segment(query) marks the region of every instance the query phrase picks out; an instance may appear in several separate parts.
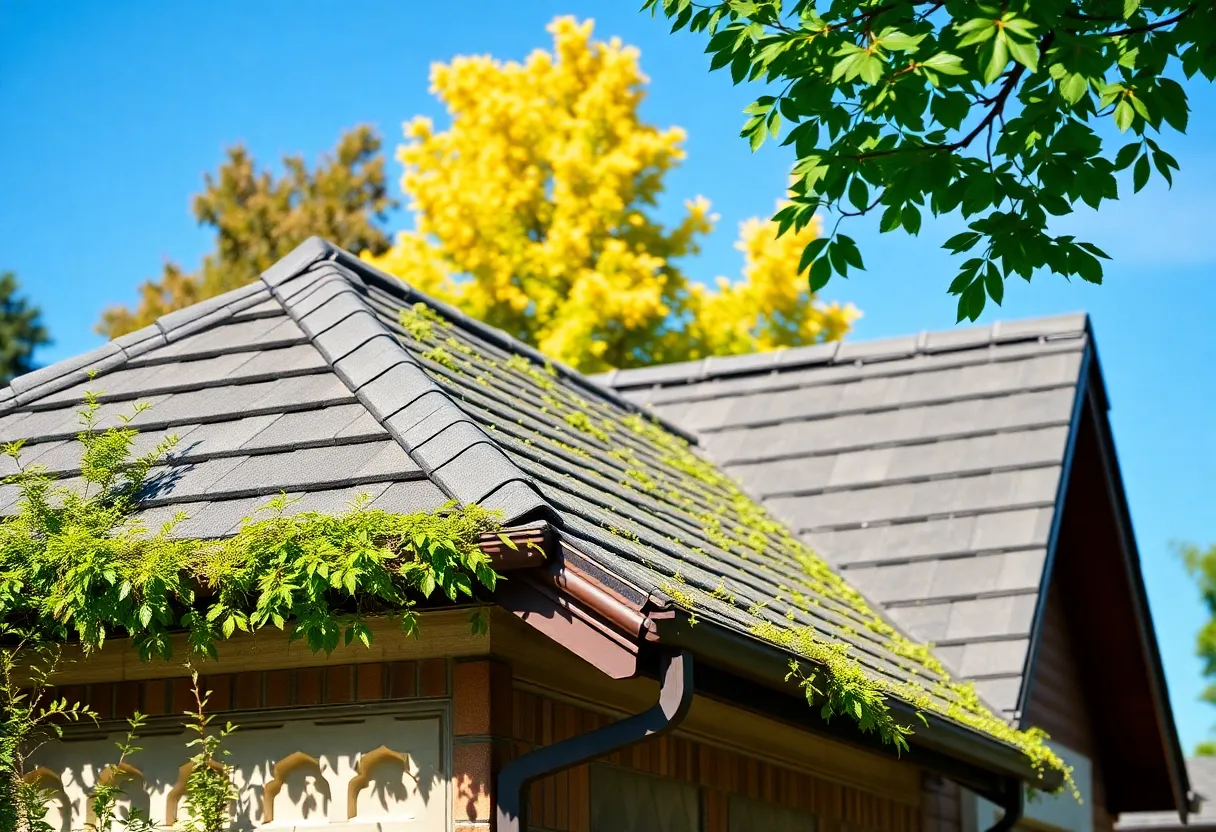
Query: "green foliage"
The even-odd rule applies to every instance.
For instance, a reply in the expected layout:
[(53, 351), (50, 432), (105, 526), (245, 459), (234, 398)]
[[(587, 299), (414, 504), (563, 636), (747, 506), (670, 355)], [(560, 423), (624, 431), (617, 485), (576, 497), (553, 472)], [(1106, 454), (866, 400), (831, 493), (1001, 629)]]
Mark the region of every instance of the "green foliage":
[(4, 642), (4, 649), (0, 650), (0, 832), (55, 832), (45, 820), (47, 812), (47, 795), (39, 782), (25, 782), (26, 759), (47, 741), (61, 737), (64, 724), (85, 719), (96, 719), (96, 714), (83, 704), (49, 696), (47, 680), (59, 663), (60, 652), (57, 646), (40, 641), (6, 623), (0, 622), (0, 642)]
[(185, 825), (186, 832), (221, 832), (227, 824), (230, 814), (230, 807), (238, 794), (232, 778), (233, 768), (222, 761), (230, 753), (222, 744), (236, 728), (230, 721), (217, 731), (211, 728), (212, 716), (205, 712), (211, 692), (202, 690), (198, 672), (191, 667), (192, 690), (196, 707), (186, 713), (188, 729), (197, 735), (186, 744), (196, 749), (190, 760), (191, 770), (187, 778), (184, 802), (191, 818)]
[(478, 507), (445, 506), (439, 513), (393, 514), (368, 507), (364, 499), (335, 516), (311, 512), (289, 514), (286, 496), (274, 499), (227, 540), (203, 541), (172, 536), (180, 517), (149, 531), (136, 515), (139, 494), (148, 486), (151, 469), (173, 444), (172, 436), (143, 457), (131, 458), (136, 431), (127, 426), (97, 429), (98, 398), (90, 395), (81, 413), (82, 489), (59, 484), (38, 466), (22, 467), (20, 442), (5, 449), (18, 462), (19, 472), (8, 479), (20, 488), (19, 511), (0, 522), (0, 622), (23, 622), (35, 637), (50, 640), (76, 639), (86, 651), (100, 647), (111, 633), (125, 634), (144, 658), (172, 656), (170, 633), (185, 628), (192, 653), (215, 657), (217, 640), (268, 626), (289, 630), (291, 639), (304, 638), (314, 651), (331, 651), (344, 641), (370, 643), (369, 615), (399, 615), (406, 633), (416, 631), (415, 602), (439, 593), (451, 600), (472, 597), (478, 584), (492, 590), (497, 578), (478, 542), (481, 534), (498, 527), (494, 514)]
[[(1173, 75), (1216, 77), (1216, 8), (1210, 3), (1163, 0), (1025, 0), (993, 5), (956, 0), (720, 0), (704, 6), (685, 0), (646, 0), (643, 9), (661, 9), (677, 28), (707, 33), (711, 70), (728, 67), (734, 81), (762, 81), (771, 89), (747, 108), (742, 134), (755, 149), (789, 125), (782, 142), (797, 153), (791, 202), (774, 216), (782, 232), (804, 228), (820, 210), (836, 217), (831, 233), (808, 244), (801, 262), (815, 291), (835, 275), (864, 267), (855, 242), (837, 231), (841, 219), (881, 212), (880, 230), (918, 234), (925, 210), (936, 216), (960, 213), (970, 228), (943, 246), (956, 254), (971, 252), (948, 290), (958, 297), (958, 320), (978, 318), (988, 299), (1001, 304), (1005, 280), (1014, 275), (1029, 280), (1037, 269), (1101, 283), (1103, 252), (1092, 244), (1049, 232), (1050, 218), (1070, 214), (1079, 202), (1094, 207), (1118, 197), (1116, 173), (1133, 166), (1133, 190), (1143, 189), (1153, 170), (1170, 185), (1177, 163), (1151, 136), (1167, 127), (1185, 132), (1188, 118), (1187, 95)], [(1114, 152), (1099, 137), (1102, 120), (1135, 139)]]
[(1194, 752), (1194, 756), (1216, 756), (1216, 741), (1202, 741), (1196, 744)]
[(10, 271), (0, 272), (0, 386), (8, 384), (13, 378), (29, 372), (35, 367), (31, 364), (35, 348), (51, 343), (49, 333), (42, 323), (40, 308), (31, 305), (25, 297), (18, 295), (19, 287), (15, 274)]
[(353, 253), (380, 254), (389, 248), (389, 239), (378, 224), (396, 204), (387, 191), (380, 137), (370, 127), (360, 126), (343, 133), (334, 151), (311, 170), (300, 156), (284, 157), (281, 177), (259, 168), (244, 146), (232, 147), (216, 175), (206, 174), (204, 191), (194, 198), (193, 211), (198, 222), (216, 230), (215, 252), (206, 255), (199, 270), (190, 274), (174, 263), (167, 264), (159, 281), (142, 284), (139, 303), (135, 309), (118, 306), (106, 310), (96, 329), (111, 338), (152, 323), (159, 316), (247, 284), (313, 234), (318, 235)]
[[(1188, 572), (1199, 588), (1202, 601), (1210, 617), (1197, 635), (1196, 652), (1203, 662), (1203, 675), (1210, 680), (1216, 680), (1216, 543), (1204, 549), (1194, 544), (1180, 543), (1175, 547)], [(1216, 705), (1216, 682), (1210, 682), (1200, 697), (1205, 701)], [(1197, 754), (1216, 754), (1216, 742), (1200, 743)]]
[(128, 832), (152, 832), (158, 828), (140, 809), (133, 806), (125, 817), (118, 814), (119, 799), (125, 795), (124, 783), (130, 776), (125, 767), (130, 757), (142, 749), (135, 745), (139, 730), (144, 726), (145, 718), (137, 712), (128, 722), (128, 731), (123, 739), (115, 743), (119, 753), (118, 761), (106, 767), (100, 775), (90, 798), (90, 806), (94, 821), (86, 827), (93, 832), (108, 832), (116, 827)]

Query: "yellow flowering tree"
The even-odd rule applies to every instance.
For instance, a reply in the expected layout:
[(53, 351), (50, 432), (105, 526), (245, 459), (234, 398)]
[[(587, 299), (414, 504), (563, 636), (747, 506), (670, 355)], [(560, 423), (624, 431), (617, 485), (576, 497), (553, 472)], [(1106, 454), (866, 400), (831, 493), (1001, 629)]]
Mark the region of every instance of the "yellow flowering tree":
[(850, 306), (817, 302), (797, 266), (802, 250), (819, 232), (815, 225), (777, 238), (774, 224), (753, 219), (743, 224), (739, 246), (746, 260), (741, 281), (718, 280), (712, 287), (691, 282), (676, 261), (699, 252), (698, 240), (714, 227), (709, 202), (701, 197), (687, 201), (679, 221), (666, 226), (654, 217), (666, 173), (683, 160), (682, 129), (660, 129), (641, 121), (638, 112), (648, 78), (640, 71), (638, 51), (616, 40), (593, 41), (593, 23), (562, 16), (549, 25), (554, 51), (535, 50), (523, 63), (498, 61), (488, 56), (460, 57), (432, 67), (432, 92), (447, 106), (452, 125), (441, 132), (422, 116), (407, 123), (397, 158), (405, 165), (402, 185), (415, 215), (415, 229), (398, 233), (394, 245), (382, 255), (364, 255), (375, 265), (582, 370), (589, 371), (783, 347), (842, 337), (858, 313)]

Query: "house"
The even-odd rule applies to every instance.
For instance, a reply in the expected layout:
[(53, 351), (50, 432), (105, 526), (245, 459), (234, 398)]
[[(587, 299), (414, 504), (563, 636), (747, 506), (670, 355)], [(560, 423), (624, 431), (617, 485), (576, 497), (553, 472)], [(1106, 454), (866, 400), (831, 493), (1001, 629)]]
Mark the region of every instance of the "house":
[[(982, 703), (948, 685), (933, 654), (913, 648), (887, 619), (696, 451), (697, 437), (672, 420), (645, 418), (637, 403), (579, 375), (314, 237), (248, 287), (180, 311), (84, 355), (19, 378), (0, 394), (0, 441), (27, 440), (25, 459), (68, 479), (79, 472), (77, 410), (87, 393), (98, 396), (103, 427), (139, 400), (150, 404), (130, 422), (152, 441), (171, 431), (181, 438), (141, 503), (149, 524), (184, 512), (176, 535), (223, 539), (275, 494), (292, 496), (292, 510), (339, 511), (362, 494), (373, 507), (401, 513), (441, 511), (453, 501), (496, 509), (504, 525), (481, 544), (505, 580), (478, 600), (489, 610), (484, 633), (472, 631), (468, 606), (423, 605), (418, 638), (407, 638), (393, 622), (373, 620), (374, 641), (319, 654), (273, 630), (234, 634), (201, 670), (215, 710), (241, 727), (229, 740), (239, 797), (233, 810), (237, 829), (449, 830), (815, 830), (819, 832), (954, 832), (976, 824), (963, 796), (994, 805), (983, 828), (1009, 829), (1023, 816), (1025, 786), (1058, 786), (1059, 772), (1038, 770), (1016, 738)], [(1153, 642), (1132, 553), (1108, 547), (1098, 522), (1060, 533), (1042, 560), (1063, 576), (1071, 557), (1123, 558), (1089, 589), (1119, 654), (1066, 650), (1085, 632), (1042, 623), (1029, 655), (1064, 651), (1066, 684), (1101, 684), (1108, 674), (1124, 674), (1100, 696), (1068, 699), (1059, 717), (1120, 720), (1120, 746), (1108, 749), (1102, 733), (1087, 732), (1098, 752), (1072, 738), (1067, 747), (1090, 757), (1096, 807), (1079, 828), (1108, 828), (1109, 811), (1188, 809)], [(163, 825), (181, 821), (190, 754), (179, 714), (190, 704), (189, 680), (176, 662), (142, 661), (128, 643), (112, 638), (92, 656), (63, 664), (53, 680), (67, 698), (89, 702), (103, 719), (40, 749), (31, 774), (52, 792), (54, 828), (79, 828), (126, 717), (138, 709), (150, 717), (138, 753), (126, 768), (128, 800)], [(848, 715), (823, 710), (825, 693), (878, 687), (897, 725), (914, 726), (903, 754)], [(924, 536), (911, 527), (906, 541), (894, 532), (871, 546), (905, 553)], [(1078, 438), (1069, 477), (1093, 473)], [(1071, 534), (1101, 542), (1100, 553), (1070, 544)], [(15, 511), (15, 491), (3, 486), (0, 511)], [(791, 664), (814, 681), (810, 691), (790, 678)], [(1094, 517), (1098, 505), (1062, 516)]]
[[(1176, 818), (1187, 806), (1187, 777), (1174, 727), (1107, 414), (1108, 406), (1093, 332), (1086, 315), (1069, 315), (867, 342), (833, 343), (769, 353), (618, 371), (599, 379), (697, 436), (706, 453), (917, 640), (934, 643), (936, 655), (1015, 725), (1043, 727), (1074, 770), (1093, 817), (1073, 817), (1074, 828), (1110, 829), (1118, 813), (1156, 807)], [(1047, 803), (1030, 808), (1044, 820), (1064, 807)], [(965, 808), (964, 815), (990, 816), (982, 804)]]

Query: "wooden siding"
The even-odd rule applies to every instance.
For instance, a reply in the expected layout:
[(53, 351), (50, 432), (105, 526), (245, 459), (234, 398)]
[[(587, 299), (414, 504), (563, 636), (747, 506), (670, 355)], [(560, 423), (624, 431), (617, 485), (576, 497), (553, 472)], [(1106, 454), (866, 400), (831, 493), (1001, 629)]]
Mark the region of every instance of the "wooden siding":
[[(702, 789), (705, 832), (727, 832), (727, 797), (733, 793), (816, 814), (820, 832), (922, 832), (921, 808), (795, 770), (676, 733), (646, 741), (605, 758), (605, 762), (652, 775), (668, 777), (695, 784)], [(569, 702), (561, 701), (530, 690), (515, 689), (513, 699), (513, 756), (592, 730), (617, 719)], [(533, 783), (530, 798), (530, 827), (547, 832), (590, 832), (589, 817), (590, 768), (586, 764)]]
[(1064, 591), (1059, 582), (1053, 581), (1048, 589), (1038, 651), (1026, 714), (1027, 723), (1044, 729), (1053, 739), (1091, 759), (1092, 804), (1094, 832), (1113, 832), (1115, 816), (1106, 809), (1107, 798), (1090, 711), (1087, 707), (1076, 659), (1078, 650), (1068, 620)]
[[(207, 711), (215, 713), (421, 698), (445, 697), (449, 695), (449, 661), (443, 657), (424, 660), (308, 667), (271, 671), (251, 671), (200, 676), (201, 684), (211, 695)], [(137, 711), (149, 717), (178, 715), (194, 706), (190, 679), (178, 678), (65, 685), (54, 689), (54, 695), (66, 697), (69, 702), (85, 702), (104, 720), (129, 718)]]

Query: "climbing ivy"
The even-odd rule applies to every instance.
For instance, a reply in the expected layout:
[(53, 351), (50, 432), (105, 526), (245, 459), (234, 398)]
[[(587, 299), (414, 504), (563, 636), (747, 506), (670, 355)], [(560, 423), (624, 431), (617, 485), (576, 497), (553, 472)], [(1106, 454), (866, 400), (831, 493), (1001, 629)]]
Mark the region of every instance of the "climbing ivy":
[(98, 396), (89, 394), (81, 411), (81, 483), (64, 485), (39, 466), (22, 464), (20, 441), (3, 448), (19, 468), (7, 481), (19, 488), (18, 511), (0, 522), (0, 621), (18, 623), (44, 640), (76, 640), (86, 652), (100, 647), (111, 634), (127, 635), (143, 658), (171, 658), (171, 632), (185, 629), (191, 653), (215, 658), (218, 641), (269, 626), (288, 631), (290, 639), (304, 639), (314, 651), (333, 651), (340, 643), (371, 642), (368, 615), (397, 615), (406, 634), (417, 631), (416, 601), (440, 594), (453, 601), (472, 597), (477, 585), (493, 590), (497, 576), (478, 544), (481, 535), (498, 527), (497, 515), (479, 507), (450, 504), (435, 512), (396, 514), (372, 508), (363, 497), (338, 514), (290, 511), (292, 500), (280, 495), (244, 521), (234, 535), (224, 540), (202, 540), (174, 535), (183, 513), (150, 530), (138, 514), (140, 497), (155, 488), (162, 472), (155, 469), (177, 440), (170, 436), (142, 457), (131, 454), (137, 432), (126, 424), (98, 429)]

